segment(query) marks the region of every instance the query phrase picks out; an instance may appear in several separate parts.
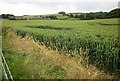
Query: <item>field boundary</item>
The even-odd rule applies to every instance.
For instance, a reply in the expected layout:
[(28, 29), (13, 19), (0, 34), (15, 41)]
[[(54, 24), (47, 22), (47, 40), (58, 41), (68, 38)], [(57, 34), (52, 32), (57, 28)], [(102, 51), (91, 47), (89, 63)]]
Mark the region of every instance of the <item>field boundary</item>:
[(4, 73), (5, 79), (8, 81), (9, 81), (10, 78), (10, 81), (14, 81), (11, 73), (6, 61), (3, 54), (1, 48), (0, 50), (2, 62), (2, 69)]

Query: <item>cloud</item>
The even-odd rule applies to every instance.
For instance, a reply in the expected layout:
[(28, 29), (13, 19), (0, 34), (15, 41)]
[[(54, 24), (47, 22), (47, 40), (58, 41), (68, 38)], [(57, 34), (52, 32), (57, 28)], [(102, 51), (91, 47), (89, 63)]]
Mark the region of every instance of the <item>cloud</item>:
[(117, 8), (118, 4), (118, 0), (109, 0), (109, 3), (108, 1), (107, 3), (108, 0), (105, 2), (102, 0), (103, 2), (98, 1), (94, 2), (91, 2), (96, 0), (90, 0), (88, 1), (86, 0), (86, 2), (83, 2), (83, 0), (74, 0), (74, 3), (73, 0), (69, 0), (69, 2), (66, 0), (59, 0), (61, 1), (55, 0), (37, 0), (31, 1), (33, 0), (29, 1), (31, 0), (18, 0), (20, 1), (16, 0), (1, 0), (0, 4), (1, 12), (0, 14), (6, 13), (6, 14), (8, 13), (18, 15), (34, 15), (45, 14), (49, 14), (56, 13), (60, 11), (71, 12), (84, 12), (99, 11), (110, 11), (112, 9)]

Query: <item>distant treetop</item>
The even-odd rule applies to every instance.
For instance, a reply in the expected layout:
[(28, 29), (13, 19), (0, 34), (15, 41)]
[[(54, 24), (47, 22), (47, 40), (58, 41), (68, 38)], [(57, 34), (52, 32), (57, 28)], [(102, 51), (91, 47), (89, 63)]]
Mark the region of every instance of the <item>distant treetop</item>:
[(59, 14), (67, 14), (63, 11), (59, 12), (57, 13)]

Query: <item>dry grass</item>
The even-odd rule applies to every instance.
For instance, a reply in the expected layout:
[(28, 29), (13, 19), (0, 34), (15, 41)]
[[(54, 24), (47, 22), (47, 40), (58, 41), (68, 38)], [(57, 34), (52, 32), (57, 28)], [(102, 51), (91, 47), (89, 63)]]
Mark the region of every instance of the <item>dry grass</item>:
[[(98, 70), (95, 66), (91, 65), (90, 65), (87, 67), (84, 66), (84, 62), (83, 59), (79, 56), (75, 56), (73, 57), (68, 54), (62, 53), (61, 54), (56, 50), (57, 51), (53, 50), (52, 50), (44, 45), (42, 45), (38, 42), (36, 42), (31, 38), (33, 37), (27, 36), (25, 38), (21, 38), (21, 37), (16, 35), (15, 33), (11, 32), (9, 32), (7, 36), (8, 39), (9, 37), (9, 43), (8, 43), (10, 47), (10, 50), (13, 50), (15, 52), (19, 52), (19, 54), (23, 53), (32, 55), (35, 60), (33, 61), (36, 61), (38, 65), (40, 61), (41, 62), (47, 67), (50, 68), (54, 67), (58, 67), (60, 69), (64, 71), (65, 76), (66, 76), (72, 79), (110, 79), (114, 78), (114, 77), (108, 74), (101, 70)], [(25, 64), (31, 63), (30, 62), (30, 58), (27, 58)], [(40, 69), (36, 68), (37, 69), (36, 71)]]

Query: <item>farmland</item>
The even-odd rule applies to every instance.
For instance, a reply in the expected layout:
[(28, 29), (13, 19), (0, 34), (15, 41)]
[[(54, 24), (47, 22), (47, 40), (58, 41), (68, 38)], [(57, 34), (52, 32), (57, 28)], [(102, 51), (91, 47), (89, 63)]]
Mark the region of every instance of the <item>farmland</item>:
[[(118, 20), (117, 18), (113, 19), (115, 18), (111, 19), (107, 19), (91, 20), (7, 20), (3, 21), (3, 30), (6, 29), (10, 29), (15, 32), (19, 37), (20, 35), (22, 39), (23, 38), (27, 36), (32, 36), (35, 41), (41, 43), (39, 44), (44, 45), (48, 48), (50, 48), (59, 52), (59, 53), (63, 52), (68, 54), (74, 57), (74, 56), (78, 55), (83, 57), (84, 59), (88, 61), (88, 64), (92, 64), (96, 66), (96, 67), (100, 69), (104, 69), (105, 71), (117, 73), (120, 71), (119, 67), (120, 59), (119, 53), (118, 34), (118, 27), (119, 25)], [(3, 51), (7, 50), (5, 49), (7, 48), (3, 46)], [(3, 36), (5, 35), (4, 33)]]

